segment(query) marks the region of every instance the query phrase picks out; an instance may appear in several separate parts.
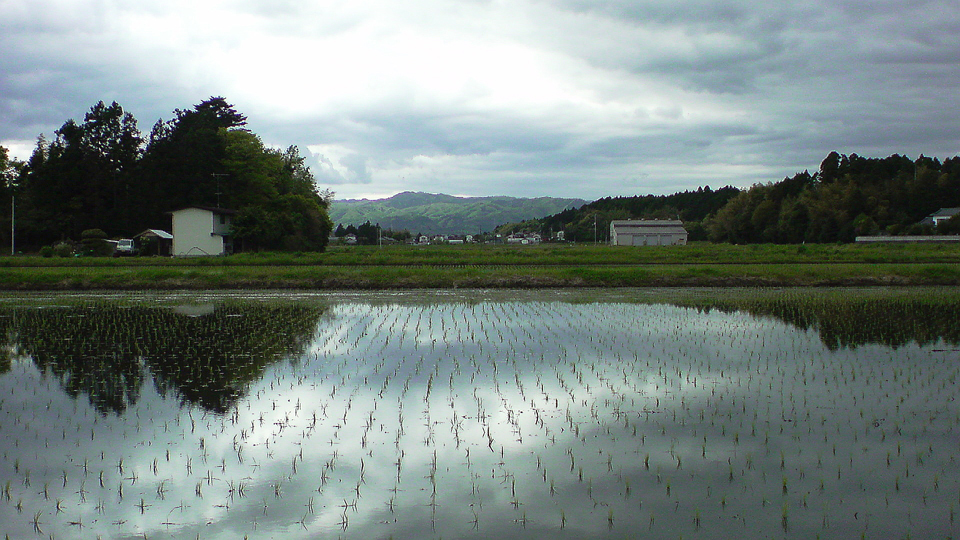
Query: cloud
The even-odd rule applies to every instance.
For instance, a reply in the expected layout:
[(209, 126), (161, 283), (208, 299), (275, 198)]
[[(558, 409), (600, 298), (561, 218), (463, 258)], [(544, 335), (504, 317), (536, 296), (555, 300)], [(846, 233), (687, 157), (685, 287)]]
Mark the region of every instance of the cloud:
[(423, 0), (413, 3), (372, 0), (341, 2), (227, 0), (199, 3), (182, 0), (47, 1), (6, 0), (0, 8), (0, 143), (33, 140), (41, 132), (51, 135), (67, 118), (80, 118), (96, 101), (117, 101), (140, 120), (141, 130), (213, 95), (223, 95), (250, 119), (250, 127), (271, 145), (309, 147), (316, 155), (311, 164), (319, 182), (337, 186), (341, 196), (387, 196), (406, 189), (476, 195), (510, 194), (594, 197), (670, 192), (707, 183), (741, 185), (774, 180), (817, 165), (831, 150), (864, 155), (956, 155), (960, 131), (956, 123), (956, 81), (960, 79), (960, 14), (950, 2), (923, 0), (919, 3), (804, 0), (788, 4), (700, 0), (520, 1), (508, 2)]
[(311, 168), (318, 183), (335, 185), (354, 184), (369, 184), (372, 180), (370, 173), (367, 169), (367, 158), (352, 152), (348, 149), (340, 146), (326, 145), (317, 145), (308, 148), (312, 157)]

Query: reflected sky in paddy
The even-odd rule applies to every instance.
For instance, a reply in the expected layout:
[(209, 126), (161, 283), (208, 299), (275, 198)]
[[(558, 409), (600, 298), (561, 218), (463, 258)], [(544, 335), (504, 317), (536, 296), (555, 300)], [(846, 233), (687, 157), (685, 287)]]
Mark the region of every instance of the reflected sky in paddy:
[[(959, 533), (952, 516), (960, 490), (955, 468), (960, 410), (956, 402), (957, 353), (948, 336), (935, 343), (830, 348), (815, 329), (736, 309), (715, 309), (643, 291), (581, 293), (540, 291), (519, 293), (269, 295), (146, 296), (46, 298), (41, 302), (5, 298), (0, 305), (12, 359), (0, 379), (0, 532), (17, 538), (44, 535), (119, 538), (229, 538), (342, 536), (346, 538), (481, 537), (679, 537), (726, 538), (735, 535), (847, 537), (858, 533), (924, 537)], [(135, 398), (119, 410), (105, 409), (96, 394), (108, 387), (84, 369), (105, 360), (94, 354), (80, 362), (60, 354), (78, 350), (57, 340), (91, 339), (88, 349), (112, 339), (111, 361), (138, 362), (145, 374)], [(210, 409), (203, 385), (176, 392), (197, 373), (215, 373), (219, 366), (241, 373), (213, 378), (239, 390), (223, 410)], [(199, 356), (161, 340), (139, 339), (149, 321), (203, 334), (179, 334), (206, 347)], [(43, 337), (14, 322), (26, 320), (62, 329)], [(235, 331), (262, 327), (238, 349)], [(176, 306), (214, 306), (199, 314)], [(37, 364), (31, 352), (42, 351), (47, 363)], [(73, 398), (63, 391), (83, 381)], [(178, 356), (158, 362), (157, 351)]]

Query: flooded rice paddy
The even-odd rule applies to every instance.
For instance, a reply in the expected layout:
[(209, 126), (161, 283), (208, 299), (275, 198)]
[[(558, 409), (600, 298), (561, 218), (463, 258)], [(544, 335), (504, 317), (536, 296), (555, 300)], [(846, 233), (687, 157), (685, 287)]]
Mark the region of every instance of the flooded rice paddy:
[(0, 360), (0, 533), (10, 538), (636, 538), (770, 538), (944, 538), (960, 535), (960, 401), (960, 291), (915, 290), (557, 291), (334, 294), (235, 293), (99, 295), (59, 294), (0, 296), (0, 324), (5, 348)]

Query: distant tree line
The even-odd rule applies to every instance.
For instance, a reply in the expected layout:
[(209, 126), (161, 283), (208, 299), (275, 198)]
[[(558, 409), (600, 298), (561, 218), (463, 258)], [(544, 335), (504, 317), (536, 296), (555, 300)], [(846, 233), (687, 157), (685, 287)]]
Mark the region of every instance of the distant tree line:
[(375, 245), (383, 238), (389, 238), (397, 242), (404, 243), (408, 241), (413, 235), (406, 229), (396, 230), (389, 228), (382, 228), (377, 224), (372, 224), (369, 220), (358, 226), (338, 224), (334, 232), (335, 238), (343, 238), (350, 234), (355, 236), (358, 244), (365, 245)]
[(706, 186), (693, 191), (686, 191), (670, 195), (651, 195), (627, 197), (608, 197), (540, 219), (505, 225), (497, 228), (496, 232), (504, 235), (516, 232), (536, 232), (546, 239), (554, 239), (561, 230), (567, 242), (605, 242), (609, 238), (609, 221), (625, 219), (681, 219), (689, 232), (689, 240), (706, 240), (706, 235), (700, 223), (710, 215), (717, 212), (729, 201), (740, 193), (739, 189), (729, 186), (714, 190)]
[[(257, 135), (244, 128), (247, 119), (221, 97), (213, 97), (188, 110), (175, 110), (173, 120), (158, 121), (146, 138), (140, 133), (135, 118), (115, 102), (109, 105), (99, 101), (80, 121), (66, 121), (49, 142), (42, 134), (28, 162), (10, 162), (4, 149), (0, 162), (4, 176), (2, 201), (15, 197), (17, 244), (31, 249), (64, 240), (78, 240), (86, 230), (101, 229), (112, 237), (129, 237), (150, 228), (170, 230), (170, 212), (188, 206), (222, 207), (237, 211), (233, 232), (245, 249), (296, 250), (324, 250), (332, 225), (327, 215), (330, 194), (318, 192), (313, 176), (294, 145), (282, 151), (266, 147)], [(0, 209), (0, 220), (10, 224), (10, 203)], [(0, 238), (9, 244), (10, 226), (0, 232)]]
[(941, 160), (921, 156), (915, 160), (896, 154), (886, 158), (867, 158), (830, 152), (816, 173), (802, 172), (776, 183), (758, 184), (744, 191), (730, 186), (714, 190), (707, 187), (671, 195), (606, 198), (547, 217), (498, 227), (497, 232), (503, 234), (519, 231), (537, 232), (547, 238), (562, 230), (566, 240), (578, 242), (607, 241), (611, 219), (681, 219), (688, 231), (690, 240), (737, 243), (819, 243), (852, 242), (857, 235), (960, 234), (960, 217), (953, 218), (936, 228), (920, 221), (941, 208), (960, 207), (960, 156)]
[(754, 186), (731, 199), (724, 207), (703, 222), (709, 240), (716, 242), (751, 243), (852, 242), (857, 235), (957, 233), (960, 229), (960, 222), (952, 220), (936, 231), (929, 225), (920, 224), (921, 220), (939, 209), (960, 206), (960, 158), (954, 157), (941, 162), (937, 159), (921, 156), (914, 161), (896, 154), (886, 158), (864, 158), (854, 154), (847, 156), (832, 152), (823, 161), (818, 172), (811, 174), (805, 171), (780, 182)]

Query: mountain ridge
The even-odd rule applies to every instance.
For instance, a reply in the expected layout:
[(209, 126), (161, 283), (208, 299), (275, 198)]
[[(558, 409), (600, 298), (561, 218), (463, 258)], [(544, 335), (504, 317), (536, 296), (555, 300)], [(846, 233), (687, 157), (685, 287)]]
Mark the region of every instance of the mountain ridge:
[(330, 218), (335, 225), (359, 225), (366, 222), (377, 223), (384, 228), (399, 230), (406, 229), (412, 233), (433, 234), (464, 234), (491, 231), (499, 225), (544, 217), (571, 208), (579, 207), (589, 202), (578, 198), (558, 198), (550, 197), (524, 198), (505, 196), (467, 197), (422, 192), (406, 191), (384, 199), (345, 199), (332, 201), (329, 210)]

